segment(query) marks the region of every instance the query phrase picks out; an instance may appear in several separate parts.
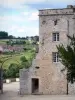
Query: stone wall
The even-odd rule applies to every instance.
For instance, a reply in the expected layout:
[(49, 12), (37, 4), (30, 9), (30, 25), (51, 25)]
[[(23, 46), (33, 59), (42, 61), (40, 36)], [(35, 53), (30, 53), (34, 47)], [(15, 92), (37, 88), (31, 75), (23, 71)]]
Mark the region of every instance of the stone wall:
[(75, 83), (73, 84), (69, 83), (68, 85), (69, 91), (68, 90), (69, 94), (70, 95), (75, 95)]
[(69, 8), (71, 9), (63, 8), (65, 9), (50, 9), (40, 10), (39, 16), (46, 16), (49, 15), (47, 16), (51, 15), (49, 16), (54, 15), (69, 15), (73, 14), (73, 9)]
[[(52, 60), (52, 52), (57, 52), (56, 44), (57, 45), (61, 44), (63, 43), (65, 47), (66, 47), (66, 46), (69, 42), (68, 37), (67, 39), (67, 35), (73, 35), (75, 31), (75, 25), (74, 12), (72, 8), (67, 8), (65, 9), (52, 9), (40, 10), (39, 13), (39, 44), (40, 42), (39, 47), (39, 51), (38, 55), (37, 55), (35, 60), (33, 62), (32, 66), (28, 71), (22, 70), (21, 75), (22, 73), (21, 77), (22, 76), (20, 80), (21, 80), (20, 84), (21, 88), (20, 88), (22, 92), (20, 93), (27, 94), (25, 93), (31, 94), (32, 92), (32, 84), (31, 79), (34, 78), (38, 78), (39, 80), (39, 94), (66, 94), (67, 92), (67, 87), (66, 72), (62, 73), (61, 74), (61, 70), (65, 67), (59, 62), (54, 63)], [(59, 32), (59, 34), (60, 40), (58, 41), (52, 41), (52, 33), (55, 32)], [(54, 25), (54, 21), (57, 20), (57, 25)], [(39, 69), (36, 68), (36, 66), (39, 66)], [(69, 90), (70, 92), (72, 88), (69, 88)]]
[(20, 93), (21, 95), (28, 94), (29, 93), (28, 89), (29, 77), (29, 71), (25, 69), (21, 69), (20, 72)]

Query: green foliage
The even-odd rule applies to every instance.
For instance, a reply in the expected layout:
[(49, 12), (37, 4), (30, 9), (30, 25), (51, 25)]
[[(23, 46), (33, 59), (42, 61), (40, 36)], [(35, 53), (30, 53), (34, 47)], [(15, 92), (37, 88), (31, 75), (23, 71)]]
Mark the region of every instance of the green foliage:
[(29, 61), (25, 58), (27, 57), (23, 56), (19, 59), (21, 60), (21, 64), (22, 68), (29, 68), (30, 66)]
[(7, 39), (8, 37), (8, 33), (4, 31), (0, 31), (0, 39)]
[(67, 75), (67, 80), (72, 83), (75, 81), (75, 38), (73, 34), (73, 37), (69, 36), (68, 37), (70, 43), (69, 43), (65, 48), (63, 44), (58, 46), (57, 47), (59, 53), (59, 57), (61, 62), (65, 67), (64, 70), (67, 70), (67, 74), (66, 77)]
[(7, 70), (5, 68), (3, 71), (3, 78), (6, 79), (7, 77)]
[(11, 35), (10, 34), (8, 38), (11, 39), (15, 38), (15, 37)]
[(23, 56), (20, 58), (21, 62), (27, 62), (28, 61), (25, 56)]
[(12, 45), (10, 46), (17, 45), (22, 45), (26, 44), (25, 40), (19, 39), (10, 39), (5, 43), (8, 45)]
[(39, 40), (39, 36), (31, 36), (31, 40), (32, 40), (36, 42), (40, 41)]
[(13, 63), (11, 64), (10, 64), (9, 68), (6, 70), (4, 70), (4, 78), (15, 78), (17, 76), (15, 75), (19, 76), (17, 75), (19, 72), (19, 68), (17, 64)]
[(16, 73), (16, 78), (18, 78), (19, 77), (19, 73)]
[(26, 40), (26, 38), (21, 39), (23, 38), (17, 39), (18, 38), (12, 39), (14, 37), (10, 36), (7, 36), (11, 39), (2, 39), (1, 38), (0, 43), (13, 46), (14, 45), (22, 45), (24, 47), (24, 51), (20, 52), (21, 53), (17, 52), (6, 52), (1, 55), (0, 56), (1, 60), (0, 58), (0, 64), (6, 59), (7, 59), (2, 65), (2, 67), (4, 71), (4, 75), (3, 75), (5, 79), (8, 78), (12, 78), (19, 77), (19, 70), (23, 68), (29, 68), (31, 66), (32, 62), (32, 60), (33, 60), (35, 56), (37, 51), (38, 51), (38, 44), (37, 44), (39, 37), (37, 36), (32, 37), (30, 41), (28, 36)]

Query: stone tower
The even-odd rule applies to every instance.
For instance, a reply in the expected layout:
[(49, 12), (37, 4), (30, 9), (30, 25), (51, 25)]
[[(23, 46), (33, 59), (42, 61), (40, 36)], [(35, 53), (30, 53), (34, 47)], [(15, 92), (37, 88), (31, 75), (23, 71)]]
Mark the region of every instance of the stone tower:
[(58, 56), (58, 52), (56, 46), (62, 43), (63, 43), (65, 47), (67, 45), (69, 41), (67, 37), (67, 35), (73, 35), (75, 32), (75, 7), (70, 5), (66, 7), (68, 8), (58, 9), (47, 9), (39, 10), (39, 52), (36, 57), (36, 58), (33, 62), (32, 67), (27, 70), (24, 70), (24, 69), (20, 71), (20, 90), (21, 94), (30, 94), (34, 93), (43, 94), (66, 94), (67, 92), (67, 82), (66, 78), (65, 73), (61, 73), (61, 71), (64, 67), (59, 61)]

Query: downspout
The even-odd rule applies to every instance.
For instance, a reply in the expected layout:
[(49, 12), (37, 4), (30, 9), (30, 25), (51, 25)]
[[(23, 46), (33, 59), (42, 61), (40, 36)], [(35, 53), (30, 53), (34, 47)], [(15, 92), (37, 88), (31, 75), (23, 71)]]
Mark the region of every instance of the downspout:
[(69, 91), (68, 86), (68, 73), (67, 76), (67, 96), (68, 94), (68, 89)]
[[(67, 20), (67, 30), (68, 30), (67, 34), (69, 37), (69, 20)], [(68, 72), (67, 75), (67, 96), (68, 94), (68, 89), (69, 91), (68, 86)], [(69, 44), (69, 38), (67, 43)]]
[[(67, 27), (68, 25), (67, 30), (68, 30), (67, 34), (69, 37), (69, 20), (67, 20)], [(69, 38), (68, 40), (68, 45), (69, 43)]]

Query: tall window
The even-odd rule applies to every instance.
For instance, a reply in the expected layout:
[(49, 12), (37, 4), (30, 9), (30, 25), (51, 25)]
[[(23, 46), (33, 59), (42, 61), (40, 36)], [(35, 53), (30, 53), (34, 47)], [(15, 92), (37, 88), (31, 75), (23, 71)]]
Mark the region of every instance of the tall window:
[(52, 54), (53, 62), (59, 62), (59, 57), (58, 52), (53, 52)]
[(53, 41), (59, 41), (59, 33), (53, 33), (53, 37), (52, 35), (53, 38)]

